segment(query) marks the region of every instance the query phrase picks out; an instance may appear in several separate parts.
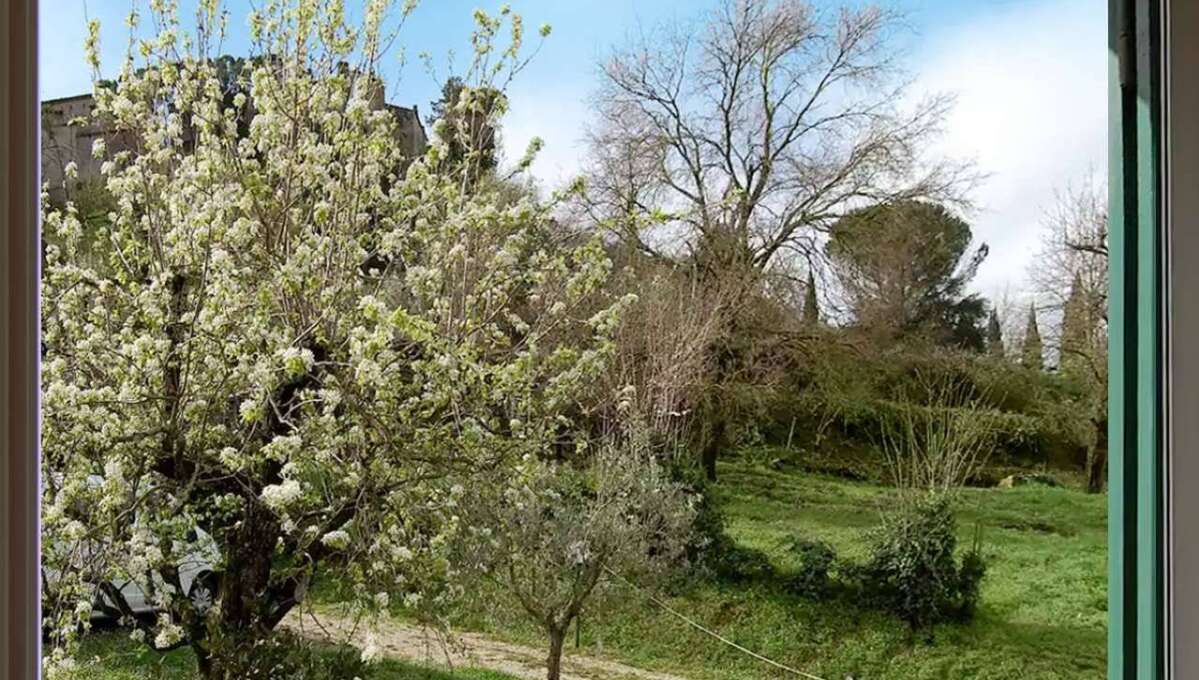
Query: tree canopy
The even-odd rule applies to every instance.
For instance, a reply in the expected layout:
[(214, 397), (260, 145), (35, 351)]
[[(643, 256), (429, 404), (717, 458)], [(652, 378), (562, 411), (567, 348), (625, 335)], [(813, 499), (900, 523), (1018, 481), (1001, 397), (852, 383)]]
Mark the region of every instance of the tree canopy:
[(982, 327), (986, 308), (980, 297), (963, 292), (989, 251), (984, 243), (971, 252), (972, 231), (969, 225), (940, 204), (912, 199), (855, 209), (832, 226), (826, 250), (856, 323), (881, 337), (894, 338), (902, 334), (925, 333), (938, 342), (981, 351), (985, 345)]

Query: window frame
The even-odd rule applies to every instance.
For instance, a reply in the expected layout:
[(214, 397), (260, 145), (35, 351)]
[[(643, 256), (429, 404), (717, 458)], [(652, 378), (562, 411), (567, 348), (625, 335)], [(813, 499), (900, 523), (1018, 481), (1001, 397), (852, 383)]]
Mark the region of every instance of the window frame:
[(38, 371), (40, 356), (38, 299), (40, 274), (39, 201), (39, 116), (37, 81), (37, 0), (6, 0), (0, 3), (0, 678), (36, 678), (40, 676), (41, 643), (39, 557), (39, 386)]
[(1199, 667), (1199, 647), (1193, 643), (1199, 638), (1199, 584), (1193, 576), (1199, 569), (1199, 540), (1187, 520), (1199, 515), (1199, 496), (1190, 488), (1199, 477), (1199, 458), (1192, 454), (1199, 446), (1199, 419), (1194, 417), (1193, 405), (1199, 402), (1199, 357), (1193, 350), (1199, 337), (1199, 305), (1187, 293), (1199, 290), (1199, 268), (1192, 266), (1199, 249), (1199, 148), (1199, 132), (1193, 122), (1199, 114), (1199, 88), (1194, 87), (1194, 74), (1199, 71), (1199, 46), (1191, 37), (1199, 23), (1199, 4), (1185, 0), (1168, 0), (1162, 15), (1163, 54), (1162, 69), (1163, 198), (1164, 256), (1165, 372), (1168, 387), (1165, 400), (1164, 518), (1165, 522), (1163, 615), (1164, 677), (1191, 677)]
[[(1192, 345), (1199, 334), (1199, 310), (1191, 298), (1168, 294), (1199, 282), (1199, 267), (1171, 267), (1184, 253), (1199, 252), (1199, 224), (1183, 229), (1190, 215), (1199, 215), (1199, 193), (1173, 183), (1199, 176), (1199, 135), (1189, 135), (1183, 122), (1199, 118), (1199, 96), (1188, 94), (1176, 79), (1199, 69), (1199, 49), (1187, 49), (1186, 30), (1199, 24), (1199, 11), (1191, 0), (1109, 0), (1109, 201), (1111, 263), (1109, 445), (1109, 679), (1185, 677), (1199, 670), (1199, 646), (1179, 643), (1199, 639), (1199, 592), (1172, 575), (1194, 573), (1199, 564), (1199, 546), (1187, 542), (1182, 519), (1199, 512), (1199, 494), (1185, 492), (1184, 482), (1199, 480), (1199, 462), (1180, 454), (1199, 444), (1199, 425), (1181, 409), (1199, 396), (1199, 364), (1172, 350)], [(8, 0), (0, 5), (0, 145), (0, 262), (0, 556), (0, 677), (39, 677), (38, 484), (38, 185), (37, 0)]]

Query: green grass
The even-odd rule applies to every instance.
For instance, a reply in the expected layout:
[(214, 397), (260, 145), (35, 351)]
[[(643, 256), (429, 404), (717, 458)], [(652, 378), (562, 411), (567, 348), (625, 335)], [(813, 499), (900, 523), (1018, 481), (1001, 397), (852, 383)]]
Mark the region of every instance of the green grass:
[[(1074, 679), (1104, 677), (1106, 644), (1106, 497), (1064, 488), (1028, 486), (1011, 489), (966, 489), (958, 514), (960, 539), (968, 543), (980, 527), (989, 568), (977, 617), (971, 624), (937, 626), (933, 644), (912, 640), (905, 626), (891, 616), (864, 608), (845, 595), (821, 602), (799, 598), (773, 582), (741, 584), (701, 581), (677, 588), (667, 599), (671, 606), (739, 643), (780, 662), (827, 679), (900, 679), (1019, 678)], [(867, 546), (867, 531), (876, 525), (889, 491), (878, 485), (790, 470), (778, 471), (754, 460), (734, 459), (720, 463), (720, 482), (715, 487), (731, 535), (742, 545), (764, 551), (782, 574), (795, 567), (784, 543), (793, 536), (822, 539), (835, 546), (842, 558), (863, 559)], [(649, 669), (674, 672), (695, 680), (753, 680), (788, 677), (687, 626), (632, 592), (624, 592), (604, 612), (584, 613), (577, 653), (572, 635), (566, 652), (601, 656)], [(458, 627), (540, 647), (544, 639), (502, 595), (480, 589), (454, 617)], [(105, 660), (94, 680), (190, 677), (187, 653), (155, 657), (131, 655), (128, 645), (103, 636), (89, 642)], [(499, 680), (502, 676), (464, 670), (455, 676), (392, 663), (378, 669), (372, 680), (448, 679)], [(155, 676), (149, 670), (160, 665), (180, 673)]]
[[(85, 641), (79, 657), (83, 680), (199, 680), (191, 650), (183, 649), (163, 654), (150, 651), (143, 645), (133, 643), (124, 632), (106, 631), (89, 635)], [(371, 667), (371, 672), (362, 680), (515, 680), (512, 676), (488, 670), (467, 668), (450, 671), (425, 667), (393, 660), (387, 660)]]
[[(672, 606), (748, 648), (799, 669), (830, 679), (854, 678), (1100, 678), (1105, 676), (1106, 628), (1106, 497), (1063, 488), (1028, 486), (1011, 489), (967, 489), (958, 512), (960, 540), (969, 542), (980, 527), (989, 568), (977, 617), (971, 624), (938, 626), (933, 643), (913, 642), (903, 623), (844, 598), (818, 602), (791, 595), (775, 584), (694, 583), (667, 599)], [(742, 545), (763, 550), (783, 574), (795, 566), (784, 543), (793, 535), (822, 539), (835, 546), (842, 557), (861, 559), (866, 554), (868, 530), (877, 524), (889, 491), (877, 485), (794, 471), (779, 471), (743, 459), (721, 463), (717, 491), (731, 535)], [(584, 618), (581, 639), (584, 650), (650, 669), (672, 671), (699, 680), (787, 677), (691, 628), (638, 597), (630, 596), (610, 610)], [(503, 598), (482, 596), (458, 615), (458, 625), (513, 640), (540, 644), (539, 633), (503, 603)]]

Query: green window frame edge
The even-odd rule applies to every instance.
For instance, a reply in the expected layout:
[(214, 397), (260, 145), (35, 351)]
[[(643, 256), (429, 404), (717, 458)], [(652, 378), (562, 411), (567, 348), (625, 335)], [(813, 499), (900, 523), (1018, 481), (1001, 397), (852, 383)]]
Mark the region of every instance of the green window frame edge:
[(1109, 374), (1109, 581), (1108, 680), (1154, 679), (1166, 677), (1165, 619), (1165, 530), (1163, 417), (1166, 392), (1163, 379), (1165, 286), (1162, 206), (1162, 0), (1109, 0), (1109, 217), (1110, 221)]

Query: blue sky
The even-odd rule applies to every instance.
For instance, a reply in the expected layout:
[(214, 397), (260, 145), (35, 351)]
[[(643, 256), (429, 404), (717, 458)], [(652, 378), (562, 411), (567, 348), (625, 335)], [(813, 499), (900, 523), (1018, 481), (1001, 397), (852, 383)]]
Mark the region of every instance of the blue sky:
[[(1106, 151), (1106, 1), (1100, 0), (882, 0), (881, 4), (904, 11), (913, 31), (907, 38), (907, 67), (915, 78), (914, 94), (949, 91), (958, 97), (940, 148), (946, 155), (973, 159), (989, 179), (972, 196), (977, 207), (970, 217), (977, 238), (990, 243), (992, 255), (980, 271), (975, 288), (987, 295), (1021, 297), (1030, 260), (1040, 242), (1041, 217), (1061, 187), (1082, 182), (1088, 174), (1102, 175)], [(534, 61), (511, 87), (511, 112), (503, 128), (509, 156), (517, 156), (534, 134), (548, 143), (533, 171), (549, 185), (573, 175), (583, 153), (579, 140), (590, 115), (587, 99), (596, 82), (596, 60), (638, 26), (692, 18), (715, 0), (507, 0), (531, 27), (551, 23), (553, 32)], [(41, 0), (41, 95), (46, 99), (88, 92), (91, 86), (82, 51), (86, 16), (101, 20), (104, 72), (111, 75), (119, 62), (126, 34), (123, 22), (132, 0)], [(495, 10), (498, 0), (423, 0), (400, 36), (409, 62), (388, 75), (389, 100), (427, 112), (441, 85), (414, 57), (422, 51), (432, 54), (443, 77), (447, 52), (466, 53), (474, 7)], [(245, 53), (245, 0), (225, 0), (231, 15), (231, 37), (225, 52)], [(816, 4), (834, 7), (841, 3), (816, 0)]]

